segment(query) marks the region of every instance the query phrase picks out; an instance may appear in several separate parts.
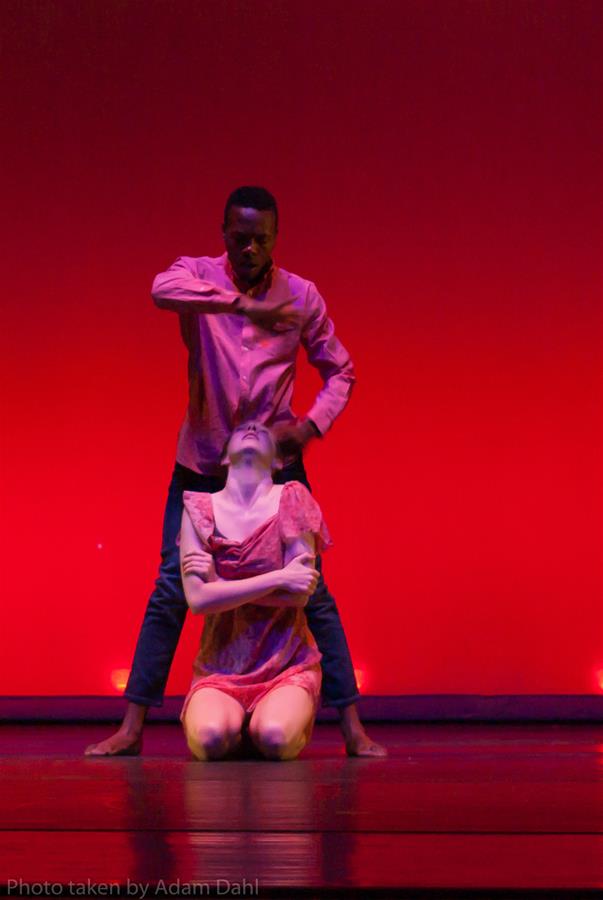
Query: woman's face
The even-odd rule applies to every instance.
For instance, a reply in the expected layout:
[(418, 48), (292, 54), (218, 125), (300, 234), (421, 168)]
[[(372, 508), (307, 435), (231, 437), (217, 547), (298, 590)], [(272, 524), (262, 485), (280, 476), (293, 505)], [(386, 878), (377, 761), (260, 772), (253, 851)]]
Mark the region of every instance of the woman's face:
[(227, 448), (227, 458), (229, 463), (243, 454), (257, 454), (267, 468), (271, 467), (276, 454), (276, 446), (270, 430), (264, 424), (254, 421), (250, 421), (235, 428), (229, 440)]

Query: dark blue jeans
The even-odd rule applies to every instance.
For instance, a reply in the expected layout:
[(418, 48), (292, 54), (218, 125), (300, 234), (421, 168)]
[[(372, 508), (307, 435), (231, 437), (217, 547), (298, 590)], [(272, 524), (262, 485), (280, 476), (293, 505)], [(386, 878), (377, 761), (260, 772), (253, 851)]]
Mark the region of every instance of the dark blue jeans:
[[(131, 672), (125, 692), (126, 699), (144, 706), (161, 706), (169, 672), (188, 608), (184, 594), (180, 574), (179, 551), (175, 541), (180, 530), (183, 505), (182, 494), (184, 490), (215, 492), (224, 488), (224, 479), (199, 474), (176, 463), (169, 489), (164, 518), (160, 569), (155, 588), (149, 599), (137, 643)], [(321, 573), (316, 590), (305, 608), (308, 623), (322, 656), (322, 701), (325, 706), (345, 707), (355, 702), (359, 695), (349, 650), (336, 604), (323, 579), (321, 557), (317, 556), (316, 567)], [(297, 479), (310, 489), (301, 456), (298, 461), (276, 473), (274, 479), (277, 484)]]

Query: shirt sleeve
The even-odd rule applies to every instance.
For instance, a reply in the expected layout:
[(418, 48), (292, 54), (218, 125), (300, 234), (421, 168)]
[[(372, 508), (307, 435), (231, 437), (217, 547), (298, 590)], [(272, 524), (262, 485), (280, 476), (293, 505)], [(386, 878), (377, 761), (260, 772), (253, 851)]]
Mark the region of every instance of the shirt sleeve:
[(336, 336), (333, 322), (328, 316), (325, 301), (311, 282), (307, 300), (307, 318), (301, 332), (301, 342), (305, 349), (309, 361), (318, 371), (324, 383), (307, 415), (316, 426), (319, 432), (324, 435), (348, 403), (356, 378), (353, 365), (348, 352)]
[(173, 264), (164, 272), (158, 274), (154, 279), (151, 291), (152, 298), (159, 308), (182, 313), (190, 312), (201, 313), (236, 313), (240, 298), (240, 294), (198, 277), (196, 262), (194, 258), (182, 256), (177, 258)]
[(282, 540), (290, 540), (300, 536), (304, 532), (310, 532), (314, 535), (316, 543), (316, 552), (321, 553), (333, 544), (319, 505), (305, 486), (298, 481), (291, 481), (284, 485), (279, 508), (279, 515), (281, 536)]

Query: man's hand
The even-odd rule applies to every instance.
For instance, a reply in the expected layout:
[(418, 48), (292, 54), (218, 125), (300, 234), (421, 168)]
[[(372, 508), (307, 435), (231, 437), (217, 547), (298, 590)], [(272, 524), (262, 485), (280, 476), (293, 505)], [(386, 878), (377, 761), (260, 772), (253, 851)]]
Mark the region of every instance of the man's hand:
[(315, 425), (309, 420), (277, 423), (272, 426), (271, 429), (280, 451), (284, 455), (296, 455), (303, 449), (312, 438), (317, 437), (319, 433)]
[(279, 299), (275, 298), (269, 299), (266, 294), (257, 298), (252, 297), (246, 294), (242, 294), (239, 299), (236, 308), (238, 312), (245, 315), (255, 324), (265, 329), (278, 332), (292, 328), (299, 322), (299, 314), (294, 307), (294, 298)]
[(204, 581), (211, 581), (216, 580), (213, 556), (209, 553), (200, 550), (198, 551), (191, 551), (185, 554), (181, 562), (181, 567), (182, 575), (196, 575)]

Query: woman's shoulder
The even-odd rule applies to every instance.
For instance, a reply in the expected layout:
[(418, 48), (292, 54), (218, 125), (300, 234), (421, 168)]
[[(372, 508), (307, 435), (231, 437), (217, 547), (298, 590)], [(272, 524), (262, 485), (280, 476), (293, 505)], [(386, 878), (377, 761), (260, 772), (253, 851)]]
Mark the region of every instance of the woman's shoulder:
[(198, 533), (204, 536), (210, 533), (213, 527), (213, 515), (211, 498), (211, 494), (207, 492), (192, 491), (184, 490), (182, 496), (184, 509), (187, 511), (194, 526)]
[(318, 504), (307, 487), (303, 483), (293, 480), (285, 483), (282, 487), (282, 491), (280, 497), (280, 507), (281, 511), (291, 512), (294, 510), (310, 510), (318, 508)]
[(294, 497), (309, 497), (313, 499), (311, 493), (308, 489), (302, 482), (295, 480), (286, 481), (282, 486), (282, 492), (287, 493)]
[(211, 494), (208, 492), (185, 490), (182, 495), (184, 505), (188, 507), (192, 506), (205, 508), (209, 505), (211, 508)]
[(286, 540), (297, 538), (302, 532), (311, 532), (317, 537), (320, 549), (324, 549), (332, 543), (319, 505), (305, 485), (297, 481), (291, 481), (284, 484), (280, 507), (281, 537)]

